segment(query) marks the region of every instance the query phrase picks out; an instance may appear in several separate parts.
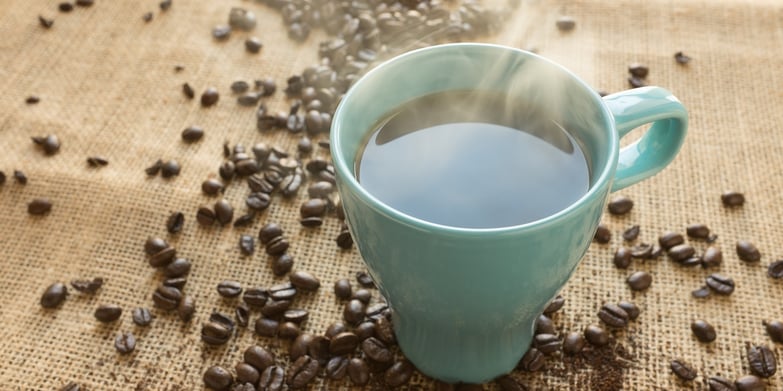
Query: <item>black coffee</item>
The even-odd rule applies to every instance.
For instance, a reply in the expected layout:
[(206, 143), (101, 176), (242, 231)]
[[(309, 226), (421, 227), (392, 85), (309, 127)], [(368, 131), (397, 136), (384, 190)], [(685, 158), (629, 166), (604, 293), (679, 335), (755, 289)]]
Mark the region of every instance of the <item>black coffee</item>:
[(451, 226), (473, 228), (487, 228), (513, 226), (541, 219), (562, 210), (582, 197), (588, 190), (590, 177), (588, 161), (574, 138), (554, 120), (543, 117), (539, 111), (499, 93), (487, 92), (450, 91), (428, 95), (410, 101), (393, 111), (376, 125), (364, 148), (357, 157), (356, 174), (362, 186), (384, 203), (408, 215), (431, 222)]

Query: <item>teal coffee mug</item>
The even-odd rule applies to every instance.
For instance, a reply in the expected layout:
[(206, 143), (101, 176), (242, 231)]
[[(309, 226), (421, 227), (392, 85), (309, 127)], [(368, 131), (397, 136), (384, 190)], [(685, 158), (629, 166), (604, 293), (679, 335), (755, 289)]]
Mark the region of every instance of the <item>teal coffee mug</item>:
[[(435, 46), (408, 52), (375, 67), (352, 86), (336, 110), (331, 129), (330, 142), (338, 187), (349, 229), (374, 281), (390, 307), (395, 334), (402, 352), (422, 373), (449, 383), (482, 383), (512, 371), (531, 344), (536, 319), (571, 276), (592, 241), (609, 194), (656, 174), (672, 161), (683, 142), (687, 127), (687, 109), (669, 92), (659, 87), (644, 87), (600, 97), (589, 85), (561, 66), (535, 54), (508, 47), (486, 44), (461, 43)], [(475, 229), (438, 224), (395, 210), (364, 188), (356, 176), (356, 160), (373, 129), (389, 112), (418, 97), (454, 90), (485, 90), (506, 93), (530, 111), (531, 104), (547, 116), (555, 116), (582, 148), (590, 169), (589, 190), (575, 202), (547, 217), (515, 226)], [(619, 139), (633, 129), (652, 122), (652, 126), (637, 140), (620, 150)], [(513, 173), (498, 174), (498, 180), (513, 180)]]

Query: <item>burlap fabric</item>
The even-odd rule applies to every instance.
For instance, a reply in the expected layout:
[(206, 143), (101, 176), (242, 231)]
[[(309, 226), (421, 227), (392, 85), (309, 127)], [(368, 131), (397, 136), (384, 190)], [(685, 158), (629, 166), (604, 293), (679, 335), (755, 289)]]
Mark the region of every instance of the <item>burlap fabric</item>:
[[(239, 329), (235, 338), (221, 348), (208, 348), (199, 339), (200, 327), (214, 309), (232, 314), (235, 302), (218, 297), (214, 286), (223, 279), (234, 279), (246, 286), (268, 286), (284, 280), (272, 276), (266, 254), (241, 257), (236, 244), (241, 233), (255, 234), (264, 222), (280, 222), (290, 240), (296, 269), (309, 270), (323, 282), (318, 293), (297, 298), (296, 306), (312, 312), (304, 330), (319, 334), (343, 312), (330, 287), (338, 278), (351, 278), (364, 268), (356, 251), (341, 251), (334, 242), (340, 223), (332, 217), (319, 229), (304, 229), (298, 223), (298, 206), (306, 195), (290, 202), (279, 199), (248, 228), (201, 229), (194, 220), (197, 206), (215, 202), (201, 193), (200, 183), (218, 170), (224, 141), (250, 146), (261, 140), (293, 152), (298, 138), (281, 131), (261, 134), (256, 130), (254, 110), (236, 105), (228, 87), (233, 80), (271, 76), (282, 86), (288, 76), (317, 61), (317, 34), (301, 45), (286, 38), (279, 13), (250, 1), (177, 1), (165, 15), (158, 12), (157, 1), (97, 1), (94, 7), (61, 15), (55, 1), (0, 1), (0, 13), (0, 169), (7, 174), (18, 168), (30, 177), (25, 187), (8, 180), (0, 189), (0, 388), (4, 390), (53, 390), (73, 380), (88, 389), (157, 390), (201, 389), (204, 369), (217, 363), (232, 369), (247, 346), (256, 343), (275, 349), (285, 363), (285, 342), (255, 336), (252, 329)], [(706, 377), (718, 375), (733, 379), (749, 372), (746, 344), (768, 344), (779, 356), (782, 350), (767, 337), (762, 320), (783, 319), (782, 282), (767, 277), (766, 266), (781, 256), (783, 176), (781, 88), (783, 9), (778, 1), (667, 0), (526, 1), (500, 34), (485, 40), (523, 48), (537, 48), (541, 54), (565, 65), (598, 89), (612, 92), (627, 88), (627, 64), (639, 61), (651, 67), (647, 82), (671, 89), (690, 110), (690, 132), (680, 155), (664, 173), (621, 192), (637, 203), (629, 216), (603, 218), (614, 234), (609, 245), (593, 245), (562, 294), (568, 302), (553, 318), (561, 334), (599, 322), (595, 314), (603, 303), (632, 299), (643, 313), (627, 330), (614, 333), (613, 355), (575, 359), (549, 358), (543, 372), (511, 374), (530, 389), (706, 389)], [(696, 299), (689, 294), (713, 271), (681, 267), (666, 259), (633, 263), (629, 270), (615, 269), (610, 258), (622, 241), (621, 231), (634, 223), (641, 226), (640, 242), (653, 242), (665, 230), (685, 231), (685, 225), (700, 222), (712, 227), (725, 259), (718, 270), (738, 282), (733, 296)], [(185, 292), (196, 297), (198, 312), (189, 324), (159, 310), (150, 328), (139, 328), (130, 321), (131, 308), (152, 306), (150, 296), (163, 277), (147, 265), (142, 246), (148, 235), (164, 236), (194, 263)], [(244, 32), (218, 44), (210, 36), (211, 26), (225, 22), (230, 7), (240, 5), (254, 10), (260, 19), (255, 33), (266, 44), (259, 55), (248, 55), (243, 48)], [(42, 310), (39, 295), (52, 282), (101, 276), (107, 283), (94, 297), (73, 292), (59, 310)], [(211, 85), (222, 91), (218, 106), (206, 109), (183, 97), (180, 86), (186, 81), (200, 91)], [(159, 158), (179, 160), (183, 173), (174, 179), (148, 178), (142, 169)], [(719, 339), (710, 345), (697, 342), (688, 325), (697, 318), (708, 320), (716, 327)], [(115, 303), (126, 309), (120, 321), (105, 326), (94, 319), (93, 311), (100, 303)], [(678, 381), (671, 373), (668, 362), (677, 357), (692, 363), (700, 375), (692, 384)], [(739, 262), (733, 246), (740, 239), (752, 240), (764, 255), (758, 264)], [(56, 133), (64, 144), (59, 154), (45, 158), (29, 137)], [(623, 280), (636, 270), (650, 271), (655, 281), (646, 292), (632, 293)], [(116, 334), (130, 330), (139, 338), (135, 354), (119, 356), (112, 345)], [(31, 217), (25, 209), (31, 198), (48, 196), (55, 205), (49, 216)], [(747, 204), (737, 209), (722, 208), (719, 195), (727, 189), (746, 192)], [(186, 213), (184, 232), (168, 236), (163, 223), (172, 211)], [(187, 146), (180, 139), (181, 130), (195, 123), (207, 130), (203, 141)], [(554, 26), (557, 17), (566, 14), (578, 21), (575, 31), (561, 34)], [(225, 195), (235, 206), (242, 206), (247, 187), (235, 185)], [(92, 155), (105, 155), (111, 163), (102, 169), (87, 168), (85, 158)], [(435, 383), (417, 374), (407, 388), (432, 389)], [(313, 389), (340, 389), (351, 383), (320, 380)], [(267, 104), (275, 111), (289, 108), (280, 91)], [(676, 65), (672, 54), (681, 50), (694, 58), (687, 66)], [(36, 19), (39, 14), (56, 19), (52, 30), (43, 30)], [(769, 390), (783, 387), (780, 373), (769, 379)], [(27, 95), (41, 96), (39, 105), (25, 105)], [(154, 20), (144, 24), (141, 15), (155, 10)], [(327, 157), (327, 150), (317, 148), (314, 156)], [(707, 245), (691, 241), (701, 252)]]

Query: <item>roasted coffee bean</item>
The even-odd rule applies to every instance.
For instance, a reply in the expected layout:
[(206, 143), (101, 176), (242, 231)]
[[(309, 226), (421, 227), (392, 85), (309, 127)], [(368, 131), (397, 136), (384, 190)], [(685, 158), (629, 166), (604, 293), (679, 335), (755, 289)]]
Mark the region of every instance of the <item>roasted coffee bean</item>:
[(234, 221), (233, 226), (236, 227), (243, 227), (248, 226), (252, 224), (255, 217), (255, 212), (251, 211), (251, 212), (245, 214), (239, 217)]
[(147, 12), (142, 15), (142, 20), (147, 23), (151, 22), (154, 16), (152, 12)]
[(303, 218), (312, 217), (319, 217), (324, 215), (326, 211), (327, 203), (325, 199), (319, 198), (311, 198), (303, 203), (300, 208), (300, 213)]
[(218, 102), (219, 98), (219, 94), (217, 90), (213, 87), (208, 87), (202, 94), (200, 99), (202, 107), (209, 107), (214, 105)]
[(240, 282), (227, 280), (220, 282), (217, 286), (217, 290), (220, 296), (227, 298), (234, 298), (239, 296), (242, 292), (242, 288)]
[(263, 96), (269, 96), (273, 94), (276, 90), (276, 82), (271, 78), (263, 78), (265, 79), (256, 80), (255, 83), (256, 88), (261, 89), (263, 93)]
[(305, 322), (309, 317), (309, 311), (302, 309), (292, 309), (286, 310), (283, 314), (283, 319), (286, 321), (298, 324)]
[(564, 32), (573, 30), (574, 29), (576, 25), (576, 21), (571, 17), (567, 16), (560, 16), (556, 21), (556, 26), (559, 30)]
[(316, 277), (309, 273), (304, 271), (297, 271), (292, 273), (289, 277), (291, 284), (295, 287), (302, 290), (307, 291), (316, 291), (320, 286), (320, 281)]
[(300, 357), (291, 364), (288, 371), (288, 383), (290, 387), (295, 389), (304, 387), (314, 380), (319, 370), (319, 365), (318, 361), (309, 356), (305, 355), (305, 356)]
[(260, 374), (258, 370), (250, 364), (244, 362), (240, 362), (235, 367), (236, 379), (237, 383), (241, 384), (246, 383), (257, 384), (260, 378)]
[(277, 336), (282, 339), (286, 339), (291, 340), (295, 339), (297, 336), (301, 334), (301, 330), (297, 324), (292, 322), (281, 322), (278, 327)]
[(243, 94), (237, 98), (237, 103), (241, 106), (249, 107), (254, 106), (257, 104), (260, 98), (260, 92), (248, 92)]
[(53, 155), (57, 153), (60, 149), (61, 145), (59, 138), (55, 135), (48, 135), (46, 136), (32, 137), (32, 141), (37, 145), (40, 146), (46, 155)]
[(273, 391), (278, 391), (282, 390), (285, 378), (285, 373), (284, 369), (278, 366), (273, 365), (268, 367), (262, 372), (258, 385), (258, 390)]
[(334, 290), (335, 296), (339, 299), (345, 300), (351, 297), (352, 289), (350, 282), (346, 279), (340, 279), (334, 283)]
[(219, 366), (212, 366), (204, 373), (203, 377), (204, 385), (215, 391), (228, 391), (233, 382), (233, 377), (229, 371)]
[(233, 219), (234, 210), (230, 203), (226, 199), (221, 199), (215, 203), (214, 208), (216, 220), (222, 225), (230, 224)]
[(637, 291), (642, 291), (647, 289), (652, 283), (652, 275), (644, 271), (637, 271), (632, 274), (628, 277), (626, 281), (628, 285), (632, 290)]
[(708, 381), (709, 391), (737, 391), (737, 389), (733, 382), (725, 378), (719, 376), (709, 377)]
[(180, 175), (181, 170), (181, 166), (177, 161), (173, 160), (168, 160), (161, 165), (160, 169), (161, 177), (165, 178), (169, 178)]
[(334, 339), (334, 337), (341, 333), (348, 331), (347, 327), (344, 322), (339, 321), (335, 321), (328, 326), (324, 334), (330, 341)]
[(671, 259), (676, 262), (682, 262), (689, 258), (693, 257), (695, 253), (695, 249), (691, 245), (685, 244), (682, 244), (671, 247), (668, 251), (668, 254)]
[(735, 284), (734, 280), (726, 276), (716, 273), (714, 273), (707, 277), (706, 281), (706, 285), (714, 291), (719, 294), (725, 295), (729, 295), (733, 292), (735, 288)]
[(356, 279), (359, 284), (364, 287), (369, 288), (374, 288), (375, 286), (374, 282), (371, 276), (366, 272), (361, 271), (356, 273)]
[(644, 87), (647, 85), (644, 79), (632, 76), (627, 79), (629, 83), (629, 85), (633, 88), (637, 88)]
[(240, 251), (243, 255), (248, 256), (253, 254), (255, 249), (255, 244), (253, 236), (244, 234), (240, 236), (239, 247)]
[(358, 300), (354, 299), (346, 303), (343, 312), (343, 316), (346, 322), (352, 325), (355, 325), (361, 322), (364, 318), (364, 313), (365, 309), (364, 305), (365, 304)]
[(631, 75), (636, 77), (643, 78), (647, 77), (648, 73), (649, 73), (649, 69), (647, 66), (637, 63), (633, 63), (628, 66), (628, 70)]
[[(173, 262), (176, 257), (176, 249), (172, 247), (165, 247), (150, 257), (148, 261), (149, 264), (154, 267), (163, 267)], [(163, 242), (162, 244), (168, 245), (167, 243)]]
[(724, 206), (729, 207), (734, 207), (741, 206), (745, 203), (745, 199), (744, 194), (737, 192), (733, 191), (729, 191), (722, 194), (721, 196), (721, 200)]
[(611, 239), (611, 232), (608, 227), (602, 224), (599, 224), (595, 233), (593, 241), (603, 244), (609, 243)]
[(288, 250), (289, 246), (288, 241), (281, 236), (275, 238), (266, 244), (265, 248), (266, 254), (276, 256), (284, 254)]
[(119, 319), (122, 314), (122, 308), (118, 306), (114, 305), (100, 305), (95, 309), (94, 315), (97, 320), (101, 322), (107, 323), (115, 321)]
[(556, 335), (550, 334), (537, 334), (534, 338), (534, 343), (537, 349), (546, 355), (550, 355), (560, 350), (562, 345), (561, 341), (557, 337)]
[(67, 294), (67, 287), (62, 283), (57, 282), (47, 287), (42, 296), (40, 300), (40, 303), (43, 308), (53, 308), (58, 307), (66, 298)]
[(370, 321), (365, 321), (356, 326), (354, 332), (356, 334), (360, 341), (362, 341), (370, 337), (376, 336), (376, 326), (374, 322)]
[(246, 203), (247, 207), (253, 210), (258, 211), (262, 211), (266, 209), (270, 206), (271, 202), (271, 197), (269, 194), (261, 192), (256, 192), (248, 195), (246, 199)]
[(564, 339), (562, 348), (564, 353), (572, 355), (581, 352), (584, 348), (586, 344), (586, 340), (582, 334), (578, 332), (571, 332)]
[(260, 52), (260, 51), (263, 47), (263, 45), (259, 38), (255, 37), (250, 37), (245, 40), (245, 41), (244, 45), (247, 52), (255, 54)]
[(625, 269), (629, 267), (631, 263), (632, 258), (630, 250), (624, 247), (621, 247), (616, 250), (613, 259), (614, 266), (620, 269)]
[(26, 185), (28, 181), (27, 177), (22, 171), (18, 170), (14, 170), (13, 175), (14, 178), (16, 182), (17, 183), (21, 185)]
[(322, 336), (314, 336), (307, 346), (307, 354), (317, 361), (322, 365), (326, 365), (330, 356), (329, 350), (329, 346), (330, 342), (326, 337)]
[(629, 302), (625, 301), (623, 301), (618, 303), (618, 306), (624, 310), (628, 315), (629, 320), (633, 320), (637, 319), (640, 314), (640, 310), (636, 304)]
[(256, 308), (260, 308), (264, 306), (268, 300), (268, 296), (266, 290), (262, 288), (250, 288), (245, 291), (243, 297), (243, 301), (252, 307)]
[(691, 323), (691, 329), (696, 338), (701, 342), (706, 343), (712, 342), (716, 339), (717, 335), (715, 330), (713, 326), (707, 322), (703, 320), (697, 320)]
[(779, 279), (783, 278), (783, 259), (782, 259), (771, 263), (768, 267), (767, 273), (769, 277), (776, 279)]
[(680, 51), (679, 51), (675, 53), (674, 57), (676, 62), (681, 65), (685, 65), (690, 62), (691, 59), (692, 58), (682, 53), (684, 52)]
[(28, 213), (31, 215), (44, 215), (50, 212), (52, 208), (52, 204), (50, 200), (46, 198), (36, 198), (31, 201), (28, 205)]
[(633, 201), (629, 198), (625, 196), (615, 196), (608, 204), (608, 210), (611, 214), (618, 215), (623, 215), (631, 211), (634, 205)]
[(283, 232), (282, 228), (278, 224), (274, 223), (268, 223), (260, 229), (259, 234), (259, 239), (262, 244), (267, 244), (276, 238), (282, 236)]
[(29, 96), (25, 99), (25, 103), (29, 105), (33, 105), (39, 103), (40, 101), (40, 97), (32, 95), (33, 96)]
[(231, 27), (227, 25), (217, 25), (219, 26), (215, 26), (212, 30), (212, 35), (214, 39), (220, 41), (224, 41), (228, 39), (230, 37), (231, 33)]
[(77, 291), (87, 294), (94, 294), (102, 287), (104, 282), (103, 278), (97, 277), (91, 280), (71, 280), (70, 285)]
[(609, 343), (609, 336), (606, 330), (600, 326), (592, 324), (587, 326), (584, 331), (585, 338), (591, 345), (600, 347), (605, 345)]
[(319, 181), (312, 184), (308, 187), (308, 195), (312, 198), (316, 198), (327, 199), (334, 191), (334, 186), (329, 182), (323, 181)]
[(236, 172), (236, 166), (232, 161), (228, 160), (223, 163), (219, 168), (219, 174), (222, 179), (229, 181), (233, 178)]
[(182, 294), (180, 290), (176, 288), (161, 285), (157, 288), (152, 297), (155, 307), (157, 307), (166, 310), (174, 310), (178, 305), (182, 298)]
[(360, 386), (364, 386), (369, 382), (370, 376), (369, 366), (367, 365), (366, 361), (360, 358), (353, 358), (349, 361), (348, 368), (348, 373), (349, 377), (354, 385)]
[(248, 363), (258, 370), (262, 371), (274, 364), (274, 356), (268, 351), (260, 346), (254, 345), (249, 347), (245, 350), (243, 354), (244, 362)]
[(548, 315), (554, 313), (558, 311), (563, 307), (565, 303), (565, 299), (560, 295), (559, 295), (552, 299), (544, 310), (543, 312)]
[(737, 391), (763, 391), (766, 389), (766, 385), (762, 379), (756, 376), (752, 375), (746, 375), (739, 378), (735, 381), (735, 386), (737, 387)]
[(692, 224), (686, 227), (686, 233), (688, 237), (699, 239), (705, 239), (709, 237), (710, 233), (710, 229), (704, 224)]
[(783, 343), (783, 322), (775, 320), (768, 322), (764, 322), (765, 327), (768, 334), (773, 341), (779, 343)]
[(128, 354), (134, 351), (136, 346), (136, 341), (135, 337), (132, 333), (128, 332), (124, 332), (117, 336), (114, 342), (114, 346), (118, 353), (123, 354)]
[(414, 366), (407, 360), (403, 359), (403, 360), (395, 362), (390, 368), (385, 371), (384, 378), (385, 384), (391, 387), (398, 387), (404, 384), (408, 383), (414, 372)]
[(708, 247), (701, 258), (701, 263), (703, 267), (715, 267), (719, 266), (722, 262), (722, 253), (720, 249), (713, 247)]
[(191, 296), (184, 296), (180, 302), (177, 308), (177, 313), (180, 319), (184, 322), (189, 322), (192, 318), (195, 313), (196, 309), (195, 299)]
[(181, 232), (183, 228), (184, 224), (184, 214), (181, 212), (174, 212), (167, 218), (166, 225), (167, 231), (171, 234), (175, 234)]
[(374, 337), (370, 337), (361, 342), (361, 348), (365, 355), (371, 359), (377, 362), (382, 363), (387, 363), (393, 361), (393, 354), (386, 346), (383, 342), (378, 339)]
[(611, 327), (619, 328), (623, 328), (627, 326), (629, 318), (627, 312), (620, 307), (614, 304), (609, 303), (604, 305), (598, 312), (598, 318), (606, 324)]
[(645, 243), (640, 244), (635, 246), (630, 249), (630, 254), (632, 258), (648, 259), (652, 257), (653, 245)]
[(262, 174), (256, 174), (248, 177), (247, 182), (248, 186), (254, 194), (264, 194), (268, 195), (272, 193), (276, 188), (273, 184), (266, 180)]
[(502, 391), (525, 391), (528, 389), (508, 374), (495, 379), (495, 381), (499, 386)]
[(153, 318), (152, 314), (150, 312), (147, 308), (135, 308), (132, 312), (132, 321), (137, 325), (143, 327), (150, 325)]
[(295, 360), (302, 356), (307, 354), (310, 343), (313, 341), (314, 337), (313, 335), (307, 333), (303, 333), (298, 336), (295, 339), (292, 343), (289, 349), (289, 355), (291, 360)]
[(742, 261), (749, 262), (757, 262), (761, 259), (761, 255), (759, 251), (755, 245), (748, 241), (741, 240), (736, 243), (736, 251), (738, 256)]
[(299, 220), (300, 224), (305, 227), (312, 228), (319, 227), (323, 225), (323, 219), (320, 217), (310, 217), (306, 218), (303, 218)]
[(109, 161), (105, 158), (100, 156), (91, 156), (87, 158), (87, 162), (90, 167), (100, 167), (108, 165)]
[(163, 281), (162, 285), (176, 288), (182, 290), (186, 284), (187, 283), (187, 279), (183, 277), (180, 277), (176, 278), (170, 278)]
[(530, 347), (520, 360), (518, 367), (525, 371), (530, 372), (534, 372), (538, 371), (543, 368), (545, 363), (545, 359), (544, 354), (534, 347)]
[(701, 257), (697, 256), (692, 257), (688, 258), (687, 259), (681, 262), (680, 263), (681, 266), (689, 267), (694, 266), (703, 265), (703, 261)]
[(76, 0), (75, 3), (78, 6), (85, 7), (89, 7), (93, 5), (94, 4), (94, 0)]
[(351, 299), (355, 299), (360, 301), (364, 303), (365, 305), (370, 303), (369, 302), (371, 301), (372, 295), (370, 291), (366, 289), (362, 288), (357, 290), (351, 295)]
[(707, 286), (703, 286), (700, 288), (692, 291), (691, 294), (694, 298), (705, 298), (709, 296), (710, 294), (710, 290)]
[(272, 264), (272, 268), (274, 276), (283, 276), (288, 273), (292, 269), (294, 262), (293, 257), (288, 254), (283, 254), (278, 257), (273, 259)]
[(264, 316), (271, 317), (276, 317), (283, 314), (286, 310), (290, 308), (291, 304), (292, 304), (290, 300), (267, 300), (266, 304), (261, 308), (261, 312)]
[(345, 249), (350, 249), (353, 244), (353, 240), (349, 231), (346, 226), (345, 229), (342, 229), (336, 238), (335, 241), (340, 248)]
[(246, 92), (249, 90), (250, 86), (248, 82), (241, 80), (237, 80), (239, 81), (234, 81), (230, 86), (231, 91), (238, 94)]
[(163, 268), (163, 272), (166, 277), (171, 278), (175, 278), (182, 277), (188, 274), (191, 268), (191, 264), (190, 260), (183, 258), (176, 258), (176, 259)]
[(290, 300), (294, 298), (297, 292), (297, 291), (290, 282), (274, 285), (268, 289), (268, 293), (272, 299), (277, 300)]
[(690, 366), (687, 362), (680, 360), (672, 360), (670, 364), (670, 368), (675, 375), (681, 379), (686, 381), (690, 381), (694, 380), (697, 376), (697, 371)]
[(53, 26), (54, 22), (54, 20), (52, 19), (46, 18), (40, 15), (38, 17), (39, 24), (45, 29), (49, 29)]
[(349, 361), (348, 357), (344, 356), (335, 356), (330, 359), (326, 365), (325, 371), (326, 375), (329, 379), (338, 380), (343, 379), (347, 375), (348, 371), (347, 372)]
[(184, 142), (191, 143), (198, 141), (202, 139), (204, 135), (204, 131), (201, 127), (197, 126), (190, 126), (182, 131), (181, 136)]
[[(297, 145), (297, 149), (300, 153), (304, 154), (308, 154), (313, 151), (313, 147), (311, 139), (306, 136), (304, 136), (298, 141)], [(314, 197), (311, 193), (310, 197)]]
[(249, 31), (255, 28), (256, 24), (256, 18), (255, 14), (251, 11), (241, 8), (237, 7), (233, 7), (230, 11), (229, 16), (229, 25), (233, 28), (242, 30)]
[(189, 99), (193, 99), (195, 96), (195, 91), (188, 83), (184, 83), (182, 87), (183, 94)]
[(556, 330), (553, 322), (550, 318), (543, 314), (536, 319), (535, 325), (535, 334), (556, 334)]
[(755, 375), (765, 378), (770, 378), (776, 373), (777, 367), (776, 357), (775, 357), (774, 352), (764, 345), (758, 345), (754, 346), (750, 346), (747, 351), (748, 362), (751, 370)]
[(164, 0), (159, 3), (160, 10), (164, 12), (171, 8), (172, 3), (172, 0)]
[(212, 345), (221, 345), (227, 343), (233, 333), (233, 329), (226, 324), (211, 321), (203, 324), (201, 332), (201, 338), (203, 342)]
[(329, 346), (329, 350), (331, 354), (336, 355), (346, 355), (352, 353), (360, 343), (359, 337), (352, 332), (342, 332), (331, 338)]
[(375, 333), (378, 339), (379, 339), (388, 345), (393, 345), (397, 344), (396, 336), (394, 333), (393, 327), (391, 321), (385, 317), (380, 317), (376, 319), (376, 328)]
[(146, 168), (145, 169), (145, 173), (149, 176), (153, 176), (157, 175), (160, 171), (163, 164), (163, 160), (159, 159), (157, 161), (150, 166)]
[(633, 225), (625, 230), (622, 235), (624, 240), (627, 241), (633, 241), (637, 239), (639, 235), (640, 231), (640, 226), (638, 225)]

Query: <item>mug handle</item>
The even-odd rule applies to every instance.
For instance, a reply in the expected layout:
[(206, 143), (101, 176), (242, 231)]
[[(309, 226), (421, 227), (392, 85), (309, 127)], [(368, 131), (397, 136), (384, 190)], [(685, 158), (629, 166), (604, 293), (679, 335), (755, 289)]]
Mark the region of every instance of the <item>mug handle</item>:
[(617, 169), (611, 191), (615, 192), (652, 176), (659, 172), (673, 160), (683, 143), (688, 128), (688, 115), (686, 109), (672, 93), (660, 87), (642, 87), (605, 96), (603, 99), (613, 116), (620, 139), (638, 126), (653, 122), (652, 127), (638, 140), (620, 150)]

